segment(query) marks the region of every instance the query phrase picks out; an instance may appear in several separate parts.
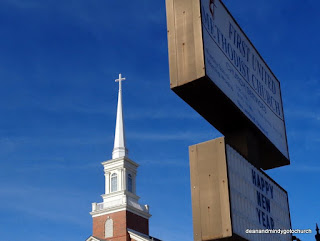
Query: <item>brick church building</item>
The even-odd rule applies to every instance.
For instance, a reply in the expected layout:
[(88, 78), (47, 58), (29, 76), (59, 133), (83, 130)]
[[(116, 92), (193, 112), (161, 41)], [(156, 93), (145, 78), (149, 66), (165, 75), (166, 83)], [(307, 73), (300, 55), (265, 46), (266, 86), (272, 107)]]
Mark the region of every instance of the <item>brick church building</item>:
[(126, 78), (122, 78), (120, 74), (116, 82), (119, 82), (119, 87), (117, 113), (114, 146), (112, 154), (112, 159), (102, 163), (104, 168), (105, 182), (105, 192), (102, 196), (104, 202), (98, 203), (92, 203), (92, 212), (90, 212), (93, 220), (93, 230), (92, 235), (85, 241), (150, 241), (148, 240), (161, 241), (149, 235), (149, 218), (151, 217), (148, 205), (141, 205), (139, 202), (139, 196), (136, 195), (136, 179), (137, 169), (139, 165), (128, 157), (128, 152), (126, 147), (122, 107), (122, 90), (121, 86), (122, 82)]

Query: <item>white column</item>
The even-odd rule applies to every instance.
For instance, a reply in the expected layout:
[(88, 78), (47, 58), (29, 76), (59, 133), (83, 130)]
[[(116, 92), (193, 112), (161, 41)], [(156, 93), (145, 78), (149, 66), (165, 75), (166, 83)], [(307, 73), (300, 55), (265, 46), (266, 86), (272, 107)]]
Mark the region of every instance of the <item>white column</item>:
[(124, 190), (123, 179), (124, 172), (122, 168), (120, 171), (119, 182), (120, 180), (120, 187), (119, 185), (120, 190)]
[(110, 172), (106, 172), (108, 173), (105, 173), (105, 194), (109, 194), (110, 192)]
[(136, 194), (136, 174), (132, 175), (132, 185), (133, 185), (132, 189), (134, 194)]
[(122, 181), (123, 179), (123, 184), (122, 188), (124, 188), (121, 190), (126, 190), (126, 185), (127, 187), (126, 183), (127, 177), (127, 171), (125, 167), (123, 170), (123, 174), (122, 179), (123, 177)]
[(96, 211), (97, 207), (97, 203), (92, 203), (92, 212)]

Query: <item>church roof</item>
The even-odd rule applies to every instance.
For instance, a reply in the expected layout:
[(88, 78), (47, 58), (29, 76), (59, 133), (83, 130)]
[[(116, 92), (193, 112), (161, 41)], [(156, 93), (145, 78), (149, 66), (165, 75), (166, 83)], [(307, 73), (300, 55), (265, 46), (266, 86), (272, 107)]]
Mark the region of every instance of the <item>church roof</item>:
[(100, 239), (93, 236), (91, 236), (87, 239), (85, 240), (88, 241), (104, 241)]
[(127, 229), (131, 239), (134, 239), (136, 241), (161, 241), (161, 240), (156, 238), (139, 232), (131, 229)]

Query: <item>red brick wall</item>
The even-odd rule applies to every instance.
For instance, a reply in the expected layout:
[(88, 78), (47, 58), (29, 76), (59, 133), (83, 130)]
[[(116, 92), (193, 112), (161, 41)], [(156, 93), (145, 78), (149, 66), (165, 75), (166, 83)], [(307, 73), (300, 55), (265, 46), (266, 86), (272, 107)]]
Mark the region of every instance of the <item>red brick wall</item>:
[(114, 225), (113, 232), (113, 236), (112, 240), (115, 241), (126, 241), (126, 238), (123, 238), (127, 236), (126, 225), (126, 211), (121, 211), (115, 213), (107, 214), (102, 216), (94, 217), (93, 220), (93, 236), (97, 237), (98, 238), (108, 240), (106, 239), (105, 238), (105, 223), (109, 216), (113, 221), (113, 227)]
[[(94, 217), (93, 220), (93, 236), (97, 237), (97, 238), (105, 240), (120, 241), (130, 241), (129, 235), (126, 228), (129, 228), (145, 234), (149, 235), (149, 224), (148, 219), (146, 219), (130, 212), (126, 211), (119, 211), (119, 212), (108, 214), (102, 216)], [(105, 238), (105, 223), (108, 218), (111, 218), (113, 221), (113, 238)]]

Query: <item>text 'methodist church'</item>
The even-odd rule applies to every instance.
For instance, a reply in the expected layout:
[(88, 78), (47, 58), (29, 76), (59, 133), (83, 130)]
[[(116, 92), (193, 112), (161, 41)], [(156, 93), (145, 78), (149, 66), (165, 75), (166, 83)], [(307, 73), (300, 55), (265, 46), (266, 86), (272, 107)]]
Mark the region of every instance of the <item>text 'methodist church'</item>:
[(148, 240), (161, 241), (149, 235), (149, 218), (151, 217), (148, 205), (140, 205), (139, 198), (136, 194), (136, 177), (138, 165), (137, 163), (128, 158), (128, 151), (126, 147), (122, 107), (122, 95), (121, 82), (126, 78), (122, 78), (121, 73), (116, 81), (119, 82), (119, 87), (117, 113), (115, 134), (114, 143), (114, 148), (112, 154), (112, 159), (102, 163), (104, 168), (105, 182), (105, 194), (102, 195), (103, 203), (92, 203), (92, 212), (90, 212), (93, 220), (93, 234), (85, 241), (150, 241)]

